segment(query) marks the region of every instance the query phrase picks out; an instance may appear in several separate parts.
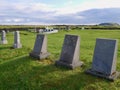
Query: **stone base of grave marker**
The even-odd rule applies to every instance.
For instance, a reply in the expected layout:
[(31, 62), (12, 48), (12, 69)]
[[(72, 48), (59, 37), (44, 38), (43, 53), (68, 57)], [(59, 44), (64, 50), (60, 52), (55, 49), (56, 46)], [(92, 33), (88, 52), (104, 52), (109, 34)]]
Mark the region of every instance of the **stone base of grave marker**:
[(44, 59), (50, 55), (50, 53), (45, 53), (41, 54), (33, 52), (32, 51), (29, 55), (32, 57), (34, 57), (38, 59)]
[(73, 69), (80, 66), (80, 68), (83, 64), (83, 62), (79, 61), (73, 64), (69, 64), (65, 62), (63, 62), (59, 60), (60, 61), (56, 61), (55, 64), (57, 66), (63, 66), (70, 69)]
[(91, 69), (89, 69), (85, 72), (88, 74), (89, 74), (100, 77), (113, 81), (119, 77), (120, 73), (120, 72), (117, 72), (117, 71), (111, 75), (106, 75), (100, 72), (94, 71)]
[(22, 44), (15, 44), (14, 43), (13, 48), (22, 48)]

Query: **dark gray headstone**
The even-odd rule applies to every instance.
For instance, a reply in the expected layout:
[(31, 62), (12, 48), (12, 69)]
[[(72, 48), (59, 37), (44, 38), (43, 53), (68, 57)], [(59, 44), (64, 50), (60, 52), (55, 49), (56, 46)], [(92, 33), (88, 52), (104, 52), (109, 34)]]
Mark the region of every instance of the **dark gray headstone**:
[(71, 69), (75, 69), (74, 68), (82, 65), (83, 63), (79, 61), (80, 49), (80, 40), (79, 36), (73, 35), (66, 35), (65, 37), (63, 46), (60, 58), (58, 61), (57, 60), (55, 64), (58, 65), (67, 67)]
[(1, 42), (0, 43), (3, 44), (7, 44), (8, 42), (6, 38), (6, 32), (3, 30), (2, 29), (1, 36)]
[(116, 66), (117, 52), (117, 46), (118, 42), (117, 40), (109, 39), (96, 39), (96, 44), (94, 52), (93, 60), (92, 64), (92, 68), (88, 70), (87, 69), (87, 73), (88, 73), (98, 76), (109, 79), (109, 80), (113, 80), (117, 78), (119, 74), (116, 70)]
[(14, 43), (13, 48), (21, 48), (22, 46), (22, 44), (20, 42), (20, 36), (19, 31), (15, 31), (14, 34)]
[(30, 56), (34, 57), (38, 59), (43, 59), (49, 56), (51, 54), (47, 52), (47, 39), (46, 35), (41, 34), (37, 34), (37, 35), (34, 47), (33, 51), (30, 53)]

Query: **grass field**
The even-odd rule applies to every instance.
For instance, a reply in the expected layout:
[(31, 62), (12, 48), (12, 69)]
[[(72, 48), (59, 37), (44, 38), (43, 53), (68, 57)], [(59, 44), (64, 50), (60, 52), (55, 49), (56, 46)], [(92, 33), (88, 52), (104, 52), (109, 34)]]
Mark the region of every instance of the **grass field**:
[[(118, 47), (117, 69), (119, 72), (120, 70), (120, 30), (72, 30), (70, 31), (60, 31), (59, 33), (55, 34), (51, 34), (47, 35), (48, 41), (48, 52), (50, 52), (51, 56), (44, 60), (40, 61), (39, 61), (34, 58), (29, 57), (29, 52), (31, 52), (33, 48), (36, 36), (36, 33), (29, 32), (23, 31), (20, 33), (21, 37), (21, 41), (23, 46), (21, 49), (12, 49), (13, 41), (14, 37), (12, 32), (8, 33), (7, 36), (8, 44), (6, 45), (0, 45), (0, 90), (120, 90), (120, 78), (113, 82), (108, 81), (108, 80), (89, 75), (85, 74), (84, 71), (91, 67), (93, 55), (96, 39), (97, 38), (108, 38), (117, 39), (119, 40)], [(70, 34), (79, 35), (81, 40), (80, 41), (80, 60), (84, 62), (85, 65), (81, 68), (82, 67), (79, 67), (73, 70), (69, 70), (65, 68), (61, 67), (56, 67), (54, 64), (55, 61), (58, 60), (60, 55), (63, 42), (65, 34)]]

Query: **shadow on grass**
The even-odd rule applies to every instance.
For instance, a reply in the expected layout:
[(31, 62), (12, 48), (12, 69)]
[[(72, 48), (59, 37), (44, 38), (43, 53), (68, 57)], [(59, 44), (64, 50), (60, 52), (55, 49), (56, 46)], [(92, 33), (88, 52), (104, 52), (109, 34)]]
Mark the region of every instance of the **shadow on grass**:
[(84, 72), (84, 71), (86, 68), (87, 67), (79, 68), (78, 68), (74, 70), (69, 70), (65, 68), (61, 67), (56, 67), (54, 64), (54, 62), (52, 62), (49, 60), (45, 60), (39, 61), (32, 58), (26, 55), (27, 56), (24, 56), (18, 57), (12, 60), (7, 61), (1, 64), (0, 65), (0, 87), (1, 85), (0, 90), (5, 89), (7, 90), (11, 88), (13, 90), (19, 89), (24, 90), (96, 90), (100, 87), (95, 86), (95, 83), (98, 82), (102, 82), (105, 80), (97, 78), (90, 75), (86, 75)]
[(1, 48), (0, 46), (0, 50), (6, 49), (10, 49), (11, 47), (12, 46), (4, 45), (3, 47), (3, 44)]
[(4, 72), (10, 70), (14, 70), (21, 64), (25, 64), (31, 61), (29, 60), (25, 60), (28, 59), (28, 56), (20, 56), (14, 59), (8, 60), (4, 62), (3, 61), (0, 65), (0, 72)]
[[(104, 87), (97, 85), (97, 83), (107, 82), (109, 87), (109, 81), (104, 79), (105, 78), (101, 78), (87, 74), (84, 72), (86, 67), (84, 67), (78, 68), (74, 70), (70, 70), (62, 67), (57, 67), (59, 72), (61, 73), (58, 74), (61, 74), (59, 78), (54, 77), (54, 79), (52, 80), (47, 80), (47, 82), (42, 85), (41, 84), (42, 89), (47, 90), (98, 90)], [(61, 72), (61, 70), (61, 69), (65, 70)], [(79, 69), (81, 70), (78, 70)]]
[[(42, 65), (43, 62), (33, 61), (33, 59), (32, 59), (28, 56), (21, 56), (23, 57), (18, 57), (15, 59), (7, 61), (1, 64), (0, 65), (0, 90), (5, 89), (7, 90), (11, 88), (14, 90), (15, 88), (15, 90), (21, 88), (22, 90), (31, 89), (36, 90), (33, 88), (37, 88), (38, 90), (38, 86), (42, 86), (40, 85), (44, 83), (44, 78), (47, 78), (47, 74), (53, 72), (57, 70), (52, 68), (55, 68), (53, 64), (52, 66), (50, 65)], [(38, 83), (41, 82), (40, 84)]]
[(15, 50), (12, 46), (11, 48), (11, 45), (6, 45), (1, 47), (0, 45), (0, 52), (1, 50), (0, 57), (0, 63), (3, 63), (5, 61), (9, 61), (14, 58), (18, 59), (16, 57), (22, 56), (23, 55), (28, 54), (28, 52), (32, 49), (28, 48), (24, 47), (24, 46), (21, 48), (15, 48)]

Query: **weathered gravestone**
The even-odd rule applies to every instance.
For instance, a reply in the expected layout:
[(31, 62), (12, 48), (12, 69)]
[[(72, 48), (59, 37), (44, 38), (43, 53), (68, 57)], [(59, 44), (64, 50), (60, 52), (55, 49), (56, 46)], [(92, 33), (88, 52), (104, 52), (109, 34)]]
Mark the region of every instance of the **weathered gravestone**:
[(70, 69), (74, 69), (74, 68), (82, 65), (83, 64), (80, 60), (79, 62), (80, 48), (80, 40), (79, 36), (73, 35), (66, 35), (65, 37), (63, 46), (60, 58), (58, 61), (56, 61), (55, 65), (62, 66), (64, 66)]
[(70, 30), (70, 26), (66, 26), (66, 30)]
[(117, 40), (109, 39), (98, 39), (100, 38), (96, 39), (96, 44), (94, 52), (93, 60), (92, 64), (92, 68), (86, 71), (86, 73), (87, 73), (101, 77), (111, 80), (113, 80), (117, 78), (119, 74), (120, 73), (116, 71), (116, 67), (117, 51), (117, 46), (118, 42)]
[(1, 44), (7, 44), (8, 42), (6, 38), (6, 32), (3, 30), (2, 29), (1, 36)]
[(19, 31), (15, 31), (14, 34), (14, 43), (13, 48), (21, 48), (22, 46), (22, 44), (20, 42), (20, 36)]
[(6, 33), (9, 33), (11, 31), (7, 30), (6, 29)]
[(37, 34), (36, 40), (35, 43), (34, 48), (32, 52), (30, 54), (31, 57), (34, 57), (38, 59), (43, 59), (49, 56), (51, 54), (47, 52), (47, 39), (46, 35), (41, 34)]

